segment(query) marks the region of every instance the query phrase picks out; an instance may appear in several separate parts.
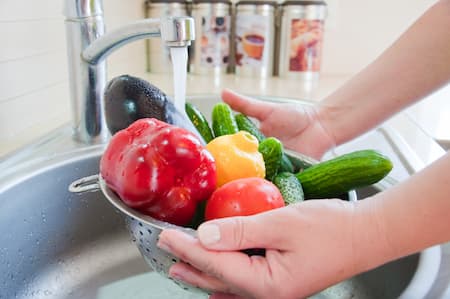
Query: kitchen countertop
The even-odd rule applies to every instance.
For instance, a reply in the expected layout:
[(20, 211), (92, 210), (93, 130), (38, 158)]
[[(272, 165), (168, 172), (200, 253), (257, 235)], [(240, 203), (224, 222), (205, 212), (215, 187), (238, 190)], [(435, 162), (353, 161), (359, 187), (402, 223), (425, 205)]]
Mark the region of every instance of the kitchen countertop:
[[(188, 74), (187, 81), (187, 96), (198, 95), (219, 94), (223, 88), (229, 88), (244, 94), (258, 96), (272, 96), (303, 100), (318, 101), (343, 84), (350, 77), (342, 75), (324, 75), (315, 83), (303, 83), (295, 79), (282, 79), (278, 77), (272, 77), (265, 79), (260, 79), (245, 77), (240, 77), (230, 74), (223, 74), (219, 76), (209, 75), (200, 75)], [(450, 139), (450, 133), (446, 128), (450, 127), (450, 102), (445, 98), (450, 92), (444, 89), (418, 103), (386, 122), (393, 126), (420, 155), (425, 164), (432, 161), (442, 154), (440, 149), (423, 141), (424, 137), (441, 141), (445, 145)], [(70, 121), (65, 115), (70, 115), (70, 113), (62, 113), (60, 118), (46, 121), (15, 137), (11, 140), (5, 141), (0, 141), (0, 159), (6, 154), (29, 143), (38, 137)], [(147, 80), (161, 89), (168, 94), (173, 94), (173, 84), (171, 74), (161, 74), (143, 73), (133, 75)]]

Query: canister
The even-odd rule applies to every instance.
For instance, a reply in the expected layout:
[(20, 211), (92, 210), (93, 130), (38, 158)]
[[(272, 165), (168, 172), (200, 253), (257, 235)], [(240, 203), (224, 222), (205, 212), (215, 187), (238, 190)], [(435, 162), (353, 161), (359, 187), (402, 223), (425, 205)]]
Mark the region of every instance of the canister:
[(235, 72), (237, 76), (245, 76), (258, 77), (262, 78), (272, 76), (274, 68), (275, 30), (275, 20), (277, 8), (277, 1), (269, 1), (241, 0), (236, 3), (235, 14), (234, 48), (235, 54)]
[(196, 39), (194, 44), (190, 49), (190, 72), (197, 74), (222, 74), (227, 72), (230, 64), (230, 44), (231, 40), (232, 12), (232, 4), (230, 0), (194, 0), (192, 3), (192, 10), (191, 14), (195, 21), (196, 33)]
[(280, 77), (296, 77), (302, 79), (309, 80), (318, 79), (321, 67), (324, 27), (324, 23), (327, 11), (327, 7), (325, 1), (310, 1), (294, 0), (292, 1), (286, 1), (281, 4), (280, 13), (281, 20), (280, 37), (280, 44), (278, 68)]
[[(160, 38), (146, 39), (147, 57), (147, 71), (154, 73), (172, 73), (172, 67), (170, 57), (170, 49), (164, 44)], [(186, 0), (148, 0), (145, 2), (146, 10), (146, 18), (153, 18), (189, 16), (188, 3)]]

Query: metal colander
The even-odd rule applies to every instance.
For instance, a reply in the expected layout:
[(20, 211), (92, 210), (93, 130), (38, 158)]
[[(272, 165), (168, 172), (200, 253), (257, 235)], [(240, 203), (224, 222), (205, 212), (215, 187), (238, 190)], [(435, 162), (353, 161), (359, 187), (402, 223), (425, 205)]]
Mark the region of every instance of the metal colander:
[(196, 235), (196, 230), (189, 228), (179, 226), (155, 219), (129, 207), (123, 203), (116, 193), (109, 188), (101, 175), (94, 175), (81, 178), (71, 183), (68, 190), (73, 193), (77, 193), (92, 192), (101, 190), (106, 198), (125, 216), (125, 221), (133, 242), (135, 243), (141, 254), (149, 266), (156, 272), (172, 280), (181, 287), (187, 291), (200, 292), (204, 292), (204, 290), (173, 279), (168, 276), (169, 268), (180, 259), (160, 249), (157, 245), (159, 235), (163, 229), (170, 228), (179, 230), (194, 236)]
[[(170, 228), (176, 229), (187, 233), (196, 237), (196, 230), (189, 228), (179, 226), (155, 219), (125, 205), (118, 195), (107, 186), (101, 175), (94, 175), (81, 178), (70, 184), (69, 191), (75, 193), (81, 193), (101, 190), (110, 203), (112, 203), (125, 217), (126, 224), (133, 241), (137, 246), (141, 254), (147, 263), (153, 270), (166, 277), (172, 280), (181, 287), (186, 290), (196, 292), (206, 292), (197, 287), (186, 284), (184, 282), (173, 279), (168, 276), (168, 271), (173, 264), (180, 260), (178, 258), (160, 249), (156, 245), (158, 241), (159, 235), (163, 229)], [(315, 164), (317, 161), (303, 155), (290, 151), (286, 150), (289, 156), (300, 159), (309, 164)], [(356, 201), (356, 191), (350, 191), (347, 195), (348, 201)]]

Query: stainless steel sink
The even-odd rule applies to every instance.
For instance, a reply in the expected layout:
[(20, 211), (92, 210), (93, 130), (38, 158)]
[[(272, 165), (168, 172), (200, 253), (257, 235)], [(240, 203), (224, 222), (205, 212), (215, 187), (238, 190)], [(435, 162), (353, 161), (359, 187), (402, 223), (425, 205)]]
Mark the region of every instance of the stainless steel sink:
[[(127, 232), (121, 216), (97, 191), (80, 195), (69, 193), (67, 187), (73, 181), (81, 177), (98, 173), (98, 161), (103, 150), (101, 146), (82, 147), (71, 140), (69, 128), (64, 127), (36, 143), (0, 162), (0, 299), (45, 298), (49, 299), (96, 298), (201, 298), (206, 296), (189, 294), (170, 281), (162, 278), (148, 268)], [(318, 294), (313, 298), (399, 298), (423, 298), (435, 283), (441, 260), (441, 251), (439, 245), (426, 253), (422, 252), (393, 262), (343, 282)], [(376, 193), (379, 189), (375, 186), (356, 191), (360, 199)]]

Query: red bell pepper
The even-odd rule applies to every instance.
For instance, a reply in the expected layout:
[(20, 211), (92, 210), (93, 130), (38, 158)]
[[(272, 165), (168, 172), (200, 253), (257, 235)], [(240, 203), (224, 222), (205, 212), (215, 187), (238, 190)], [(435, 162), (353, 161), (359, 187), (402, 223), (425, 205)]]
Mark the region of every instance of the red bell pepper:
[(187, 225), (192, 218), (198, 203), (208, 198), (215, 189), (216, 185), (216, 166), (212, 156), (201, 143), (197, 136), (186, 130), (152, 118), (139, 119), (125, 129), (118, 132), (113, 136), (100, 161), (100, 172), (106, 183), (112, 190), (116, 192), (125, 204), (157, 219), (179, 225)]

